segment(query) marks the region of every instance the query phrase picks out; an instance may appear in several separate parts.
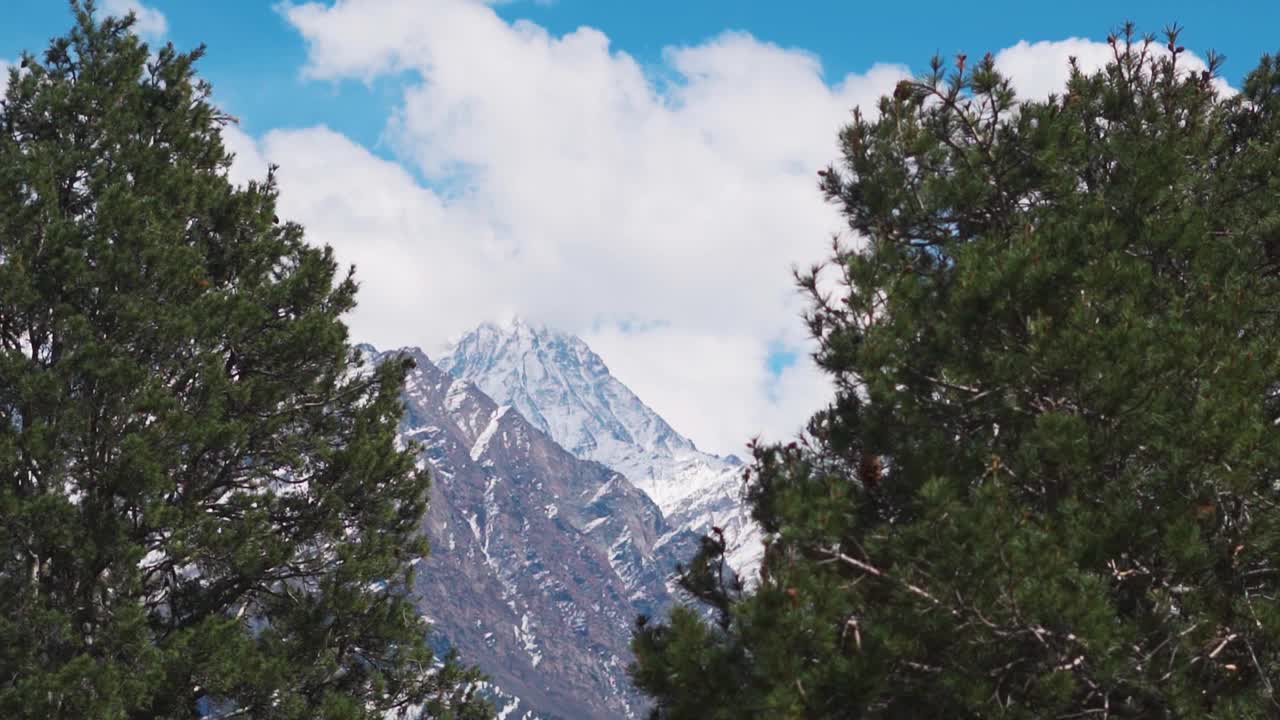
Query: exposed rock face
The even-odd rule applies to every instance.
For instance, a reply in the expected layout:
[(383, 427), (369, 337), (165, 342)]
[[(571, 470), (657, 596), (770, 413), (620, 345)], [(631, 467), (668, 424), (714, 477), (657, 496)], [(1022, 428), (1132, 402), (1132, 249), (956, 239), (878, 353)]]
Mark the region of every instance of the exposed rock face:
[(472, 382), (496, 401), (509, 405), (579, 458), (597, 461), (621, 473), (656, 502), (672, 526), (701, 536), (715, 526), (722, 527), (729, 545), (729, 564), (749, 580), (755, 573), (762, 550), (759, 530), (749, 517), (741, 497), (741, 462), (735, 457), (721, 457), (699, 451), (693, 442), (678, 433), (611, 373), (603, 361), (580, 338), (518, 319), (504, 325), (484, 324), (462, 337), (440, 361), (440, 367), (458, 378)]
[(669, 526), (656, 504), (614, 469), (574, 456), (510, 405), (500, 405), (471, 383), (450, 376), (416, 349), (379, 353), (366, 347), (374, 362), (407, 353), (418, 363), (407, 379), (402, 438), (422, 445), (422, 461), (432, 468), (434, 481), (424, 528), (433, 552), (419, 568), (416, 588), (423, 610), (441, 636), (491, 676), (504, 718), (639, 718), (643, 701), (630, 689), (625, 672), (632, 623), (636, 615), (661, 613), (674, 601), (666, 582), (676, 562), (693, 555), (697, 537)]

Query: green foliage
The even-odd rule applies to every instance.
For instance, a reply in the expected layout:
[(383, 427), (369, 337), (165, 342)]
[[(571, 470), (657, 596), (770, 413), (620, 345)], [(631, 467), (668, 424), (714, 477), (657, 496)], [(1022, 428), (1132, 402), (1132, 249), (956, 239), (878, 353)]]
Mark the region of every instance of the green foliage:
[[(798, 278), (814, 299), (807, 321), (820, 346), (817, 361), (836, 380), (837, 396), (797, 445), (758, 447), (748, 492), (755, 518), (769, 534), (761, 574), (753, 588), (716, 605), (721, 623), (703, 624), (685, 610), (636, 629), (634, 679), (655, 701), (654, 717), (867, 718), (1259, 718), (1280, 716), (1280, 313), (1280, 59), (1265, 57), (1238, 95), (1222, 96), (1213, 87), (1214, 71), (1188, 73), (1173, 28), (1165, 46), (1126, 29), (1110, 39), (1115, 57), (1105, 70), (1091, 75), (1075, 70), (1060, 96), (1020, 103), (989, 57), (946, 70), (936, 58), (931, 73), (883, 98), (874, 119), (858, 113), (840, 135), (844, 162), (821, 173), (821, 190), (842, 208), (860, 243), (837, 247), (832, 262)], [(685, 586), (708, 588), (706, 556), (689, 566)], [(819, 277), (828, 268), (838, 277), (839, 292), (827, 293)]]
[(451, 657), (435, 658), (425, 641), (427, 629), (407, 596), (413, 561), (427, 552), (417, 529), (427, 498), (428, 476), (415, 467), (414, 450), (394, 447), (405, 367), (392, 363), (363, 369), (340, 317), (353, 307), (356, 289), (351, 273), (340, 277), (331, 250), (306, 245), (301, 226), (275, 220), (275, 179), (233, 186), (219, 128), (229, 120), (208, 103), (209, 88), (193, 71), (203, 49), (183, 54), (164, 46), (153, 56), (130, 30), (134, 18), (95, 20), (91, 2), (73, 3), (76, 25), (38, 58), (25, 55), (0, 104), (0, 716), (8, 718), (184, 718), (240, 715), (256, 718), (376, 718), (425, 705), (429, 716), (479, 718), (488, 708), (470, 696), (478, 675)]

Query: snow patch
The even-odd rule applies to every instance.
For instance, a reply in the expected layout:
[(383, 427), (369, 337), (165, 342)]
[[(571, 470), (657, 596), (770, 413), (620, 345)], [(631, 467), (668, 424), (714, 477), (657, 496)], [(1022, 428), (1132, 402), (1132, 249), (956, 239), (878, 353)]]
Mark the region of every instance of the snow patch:
[(476, 439), (470, 451), (470, 456), (473, 461), (478, 461), (481, 456), (487, 448), (490, 441), (498, 429), (500, 421), (511, 407), (503, 404), (495, 413), (485, 428)]
[(541, 662), (543, 657), (538, 646), (536, 638), (531, 630), (531, 625), (529, 617), (527, 613), (523, 613), (521, 617), (521, 622), (519, 626), (513, 625), (513, 630), (515, 637), (529, 656), (533, 667), (536, 668)]

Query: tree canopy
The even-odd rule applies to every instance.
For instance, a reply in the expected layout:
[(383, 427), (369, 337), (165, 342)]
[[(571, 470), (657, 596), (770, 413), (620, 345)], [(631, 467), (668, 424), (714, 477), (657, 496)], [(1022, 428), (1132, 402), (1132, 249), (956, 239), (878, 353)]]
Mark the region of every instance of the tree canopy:
[(928, 75), (899, 84), (870, 117), (859, 112), (839, 136), (842, 162), (820, 172), (820, 190), (843, 211), (855, 238), (836, 244), (831, 262), (798, 276), (813, 301), (806, 320), (819, 348), (815, 358), (836, 384), (836, 397), (795, 444), (758, 446), (746, 489), (754, 517), (768, 534), (761, 575), (745, 593), (722, 581), (713, 539), (683, 577), (685, 587), (715, 609), (712, 623), (685, 607), (636, 628), (634, 679), (654, 700), (653, 718), (1259, 718), (1280, 716), (1280, 264), (1280, 58), (1265, 55), (1237, 95), (1217, 91), (1218, 58), (1210, 54), (1207, 70), (1191, 68), (1175, 27), (1160, 41), (1127, 27), (1108, 39), (1114, 56), (1101, 72), (1073, 71), (1060, 94), (1021, 101), (990, 58), (934, 60)]
[(351, 273), (340, 274), (331, 249), (307, 245), (301, 226), (277, 220), (275, 177), (236, 186), (227, 177), (231, 159), (219, 136), (229, 118), (210, 103), (210, 86), (194, 72), (204, 48), (183, 54), (168, 44), (152, 53), (131, 30), (134, 17), (98, 19), (90, 1), (72, 3), (75, 27), (11, 71), (0, 109), (0, 715), (9, 718), (374, 718), (409, 710), (435, 717), (482, 717), (488, 708), (471, 697), (478, 674), (430, 651), (421, 615), (407, 596), (413, 563), (427, 551), (417, 529), (427, 499), (428, 475), (415, 464), (415, 449), (395, 446), (404, 366), (362, 367), (341, 318), (354, 305), (357, 286)]

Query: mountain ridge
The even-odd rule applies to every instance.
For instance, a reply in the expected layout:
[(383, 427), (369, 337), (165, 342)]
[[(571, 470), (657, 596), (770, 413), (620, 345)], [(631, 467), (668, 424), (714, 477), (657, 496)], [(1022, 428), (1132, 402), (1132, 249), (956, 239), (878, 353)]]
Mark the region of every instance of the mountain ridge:
[(669, 586), (671, 568), (694, 551), (698, 538), (667, 524), (658, 506), (614, 469), (575, 457), (510, 407), (492, 399), (474, 385), (446, 374), (421, 350), (413, 347), (383, 352), (367, 345), (360, 347), (369, 364), (407, 357), (415, 361), (405, 380), (400, 442), (420, 444), (419, 464), (432, 470), (431, 500), (421, 528), (434, 550), (419, 566), (414, 592), (439, 638), (491, 675), (491, 690), (506, 718), (571, 718), (585, 720), (640, 716), (644, 700), (630, 687), (626, 673), (632, 624), (636, 615), (661, 613), (676, 601)]
[(716, 527), (722, 528), (729, 544), (729, 564), (749, 581), (762, 555), (759, 529), (749, 517), (742, 498), (741, 460), (702, 452), (609, 372), (607, 365), (583, 340), (571, 334), (517, 317), (503, 324), (483, 323), (454, 342), (439, 359), (440, 367), (455, 377), (471, 382), (499, 402), (509, 404), (577, 457), (597, 461), (623, 474), (658, 505), (669, 523), (700, 536)]

